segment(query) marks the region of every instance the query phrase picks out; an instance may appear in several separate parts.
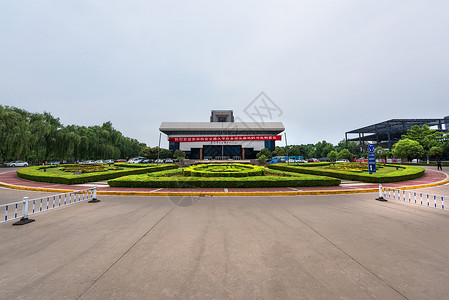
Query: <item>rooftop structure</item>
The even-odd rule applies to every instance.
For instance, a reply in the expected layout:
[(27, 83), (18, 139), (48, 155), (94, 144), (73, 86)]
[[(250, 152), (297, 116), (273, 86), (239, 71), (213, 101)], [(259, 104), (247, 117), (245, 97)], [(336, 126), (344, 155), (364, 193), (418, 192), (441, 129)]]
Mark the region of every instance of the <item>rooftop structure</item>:
[[(442, 119), (393, 119), (349, 131), (345, 133), (346, 147), (348, 141), (354, 141), (359, 143), (358, 147), (367, 148), (368, 144), (372, 143), (378, 146), (391, 150), (393, 144), (400, 140), (402, 135), (404, 134), (415, 125), (421, 126), (426, 125), (433, 129), (444, 132), (449, 131), (449, 116)], [(348, 138), (348, 135), (353, 135), (355, 134), (358, 136), (354, 138)]]

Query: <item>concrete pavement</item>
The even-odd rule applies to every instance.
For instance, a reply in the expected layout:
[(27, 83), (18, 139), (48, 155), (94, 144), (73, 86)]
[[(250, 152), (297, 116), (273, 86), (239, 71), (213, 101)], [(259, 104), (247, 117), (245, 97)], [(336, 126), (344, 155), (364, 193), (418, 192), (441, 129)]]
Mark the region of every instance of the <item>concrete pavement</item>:
[(160, 299), (176, 298), (181, 299), (240, 298), (257, 299), (321, 299), (338, 298), (361, 299), (371, 298), (386, 299), (444, 299), (449, 292), (447, 269), (449, 269), (449, 212), (394, 201), (384, 202), (375, 201), (376, 194), (314, 196), (268, 197), (138, 197), (102, 196), (97, 204), (81, 203), (33, 216), (36, 222), (23, 226), (13, 226), (9, 223), (0, 224), (0, 280), (1, 298), (42, 299), (127, 299), (131, 298)]

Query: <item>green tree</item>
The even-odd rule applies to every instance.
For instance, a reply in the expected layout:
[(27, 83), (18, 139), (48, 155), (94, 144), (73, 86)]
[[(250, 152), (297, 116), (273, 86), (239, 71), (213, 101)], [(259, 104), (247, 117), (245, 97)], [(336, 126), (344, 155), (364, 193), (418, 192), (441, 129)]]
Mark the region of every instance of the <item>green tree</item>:
[(183, 159), (186, 157), (186, 153), (184, 151), (180, 150), (176, 150), (173, 155), (173, 159), (174, 158), (178, 160)]
[(284, 147), (276, 147), (274, 151), (272, 152), (272, 156), (286, 156), (286, 152)]
[(407, 138), (402, 140), (401, 140), (395, 144), (394, 145), (392, 151), (393, 155), (400, 158), (406, 158), (410, 161), (416, 158), (420, 158), (424, 155), (425, 151), (422, 145), (421, 146), (419, 142)]
[(440, 147), (435, 146), (433, 147), (429, 150), (429, 154), (432, 156), (436, 156), (438, 158), (443, 155), (444, 151), (443, 147), (440, 146)]
[(262, 154), (263, 155), (258, 156), (258, 161), (262, 164), (263, 164), (267, 161), (267, 157), (266, 156)]
[[(256, 157), (258, 158), (263, 155), (267, 158), (265, 159), (271, 158), (272, 156), (272, 154), (270, 150), (266, 148), (264, 148), (258, 153), (257, 153)], [(289, 155), (291, 155), (290, 152), (289, 150)]]
[(409, 129), (405, 135), (402, 135), (402, 139), (408, 139), (416, 141), (423, 147), (424, 153), (427, 157), (427, 161), (429, 161), (430, 152), (429, 152), (432, 147), (438, 146), (442, 146), (443, 133), (439, 131), (432, 129), (428, 125), (423, 125), (420, 128), (418, 125), (414, 125), (411, 129)]
[(332, 161), (336, 161), (337, 157), (337, 152), (334, 150), (332, 150), (332, 151), (328, 153), (327, 157)]
[(351, 160), (353, 156), (353, 155), (348, 149), (344, 149), (340, 151), (337, 156), (337, 159), (346, 159)]
[(319, 157), (327, 157), (328, 153), (334, 149), (333, 145), (323, 140), (323, 141), (316, 143), (314, 147), (316, 152), (316, 156)]

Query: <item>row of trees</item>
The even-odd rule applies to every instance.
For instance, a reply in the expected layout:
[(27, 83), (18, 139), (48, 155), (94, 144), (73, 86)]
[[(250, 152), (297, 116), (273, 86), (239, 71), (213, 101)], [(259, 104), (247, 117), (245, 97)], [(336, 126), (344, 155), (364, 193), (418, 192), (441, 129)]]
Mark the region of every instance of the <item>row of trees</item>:
[(62, 160), (111, 159), (123, 158), (137, 156), (145, 146), (136, 140), (123, 136), (121, 132), (113, 128), (111, 122), (104, 123), (100, 126), (91, 126), (87, 127), (75, 125), (63, 126), (58, 118), (53, 117), (50, 113), (31, 113), (18, 108), (0, 105), (0, 161), (17, 160), (37, 161), (50, 160)]
[(355, 142), (349, 142), (348, 145), (350, 149), (349, 150), (345, 148), (345, 143), (341, 142), (335, 146), (332, 144), (323, 140), (315, 144), (310, 144), (292, 145), (280, 147), (276, 147), (274, 151), (270, 151), (266, 148), (262, 149), (257, 155), (257, 158), (263, 158), (261, 160), (269, 159), (276, 156), (287, 156), (287, 151), (289, 156), (301, 156), (306, 159), (311, 158), (317, 158), (326, 157), (332, 160), (343, 159), (350, 159), (353, 157), (360, 155), (359, 151)]
[[(394, 145), (391, 152), (381, 147), (375, 148), (376, 158), (388, 158), (393, 157), (402, 158), (406, 158), (410, 161), (416, 158), (420, 158), (424, 157), (437, 159), (449, 156), (449, 133), (446, 135), (425, 125), (421, 127), (415, 125), (403, 135), (401, 140)], [(345, 159), (351, 159), (355, 157), (367, 157), (367, 152), (360, 152), (360, 149), (355, 142), (348, 142), (348, 150), (345, 143), (341, 142), (335, 146), (325, 141), (322, 141), (315, 144), (292, 145), (285, 147), (277, 147), (272, 152), (265, 148), (258, 153), (257, 157), (263, 161), (275, 156), (287, 156), (287, 151), (289, 156), (303, 156), (305, 159), (310, 158), (317, 158), (326, 157), (332, 160)]]
[(436, 130), (430, 129), (426, 124), (421, 127), (420, 128), (417, 124), (407, 131), (407, 134), (403, 135), (401, 140), (397, 143), (394, 146), (391, 154), (400, 158), (407, 158), (409, 161), (413, 159), (421, 158), (425, 156), (428, 160), (432, 157), (439, 159), (444, 156), (449, 156), (449, 133), (445, 134)]

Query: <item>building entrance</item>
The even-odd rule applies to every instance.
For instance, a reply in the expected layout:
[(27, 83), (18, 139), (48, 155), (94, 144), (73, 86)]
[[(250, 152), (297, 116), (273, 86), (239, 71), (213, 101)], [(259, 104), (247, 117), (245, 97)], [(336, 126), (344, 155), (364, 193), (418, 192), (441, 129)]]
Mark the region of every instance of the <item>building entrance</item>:
[(222, 146), (220, 145), (204, 145), (203, 148), (203, 157), (206, 158), (212, 157), (210, 158), (215, 159), (226, 159), (230, 158), (233, 159), (236, 157), (240, 157), (242, 154), (242, 149), (241, 145), (231, 145), (233, 146), (227, 145)]

